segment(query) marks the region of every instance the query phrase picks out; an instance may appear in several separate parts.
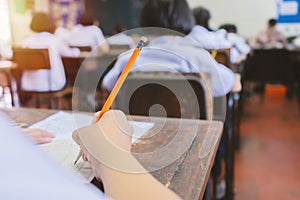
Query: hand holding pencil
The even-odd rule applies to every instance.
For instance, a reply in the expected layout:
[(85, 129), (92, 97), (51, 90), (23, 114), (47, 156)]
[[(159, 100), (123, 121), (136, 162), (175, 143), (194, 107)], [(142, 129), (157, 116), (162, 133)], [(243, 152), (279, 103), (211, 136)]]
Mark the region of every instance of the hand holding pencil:
[[(123, 84), (130, 71), (140, 52), (145, 44), (147, 40), (147, 38), (143, 37), (142, 36), (137, 46), (134, 50), (129, 60), (125, 66), (122, 72), (112, 90), (102, 108), (98, 115), (99, 116), (96, 116), (94, 123), (97, 123), (103, 115), (103, 114), (109, 110), (114, 100)], [(82, 151), (80, 151), (74, 163), (74, 166), (82, 155)]]

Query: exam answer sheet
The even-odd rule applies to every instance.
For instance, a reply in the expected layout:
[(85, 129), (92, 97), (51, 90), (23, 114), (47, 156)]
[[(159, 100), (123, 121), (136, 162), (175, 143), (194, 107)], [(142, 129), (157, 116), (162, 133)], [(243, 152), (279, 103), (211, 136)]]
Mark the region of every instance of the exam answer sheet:
[[(72, 136), (73, 131), (84, 126), (89, 126), (92, 122), (92, 116), (90, 115), (78, 113), (71, 113), (60, 111), (30, 126), (32, 128), (37, 128), (51, 132), (57, 135), (56, 136), (51, 143), (39, 145), (38, 146), (56, 159), (60, 163), (65, 167), (71, 170), (77, 175), (82, 178), (82, 182), (90, 182), (94, 177), (90, 163), (84, 162), (81, 158), (74, 166), (74, 162), (78, 154), (79, 150), (79, 146), (73, 141)], [(132, 143), (133, 143), (142, 136), (155, 125), (151, 122), (127, 121), (133, 126), (134, 130), (132, 139)]]

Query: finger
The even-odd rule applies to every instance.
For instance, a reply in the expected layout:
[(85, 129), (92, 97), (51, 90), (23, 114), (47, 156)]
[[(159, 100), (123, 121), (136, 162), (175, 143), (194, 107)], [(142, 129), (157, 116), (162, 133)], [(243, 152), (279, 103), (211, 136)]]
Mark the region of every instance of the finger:
[(78, 133), (78, 132), (76, 129), (72, 134), (72, 138), (79, 146), (80, 144), (80, 139)]

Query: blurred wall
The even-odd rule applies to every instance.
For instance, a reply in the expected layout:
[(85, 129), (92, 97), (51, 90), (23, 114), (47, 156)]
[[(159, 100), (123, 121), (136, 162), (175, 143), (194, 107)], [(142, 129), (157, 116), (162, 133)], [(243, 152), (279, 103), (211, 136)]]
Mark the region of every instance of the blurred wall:
[(19, 0), (9, 0), (9, 7), (11, 24), (12, 42), (13, 45), (21, 45), (22, 41), (29, 35), (31, 34), (31, 31), (29, 27), (31, 21), (32, 15), (33, 10), (38, 11), (48, 12), (48, 1), (46, 0), (34, 0), (32, 1), (33, 5), (28, 5), (22, 4), (27, 1)]
[(276, 0), (215, 0), (188, 0), (190, 7), (203, 6), (210, 10), (212, 17), (210, 23), (213, 28), (218, 28), (220, 24), (227, 23), (234, 23), (238, 28), (239, 33), (244, 36), (248, 38), (254, 36), (257, 32), (266, 27), (266, 24), (269, 18), (276, 18)]

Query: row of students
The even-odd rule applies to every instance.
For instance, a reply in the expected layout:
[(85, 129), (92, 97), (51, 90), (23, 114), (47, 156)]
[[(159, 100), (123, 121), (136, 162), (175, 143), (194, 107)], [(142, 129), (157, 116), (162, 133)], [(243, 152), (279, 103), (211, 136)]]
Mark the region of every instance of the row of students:
[[(182, 34), (175, 36), (171, 34), (154, 38), (143, 50), (137, 59), (132, 69), (134, 71), (165, 71), (188, 72), (206, 72), (210, 73), (212, 82), (212, 94), (216, 97), (225, 95), (232, 90), (236, 92), (241, 90), (241, 86), (240, 82), (232, 71), (225, 66), (218, 64), (210, 54), (204, 48), (198, 41), (194, 41), (192, 35), (195, 25), (195, 20), (193, 14), (186, 1), (180, 1), (176, 0), (171, 2), (167, 1), (154, 0), (152, 1), (146, 1), (141, 11), (140, 24), (141, 27), (158, 27), (165, 28), (177, 31)], [(120, 55), (114, 66), (104, 78), (103, 85), (109, 92), (112, 89), (118, 77), (129, 58), (131, 54), (131, 50)], [(152, 32), (159, 33), (160, 29)], [(184, 34), (189, 34), (186, 36), (181, 36)], [(213, 41), (214, 38), (209, 38)]]
[[(188, 35), (197, 42), (201, 47), (207, 49), (223, 49), (230, 48), (230, 59), (231, 63), (238, 64), (245, 59), (247, 54), (249, 53), (251, 49), (243, 38), (236, 33), (228, 33), (227, 30), (222, 28), (216, 31), (212, 30), (209, 24), (209, 21), (211, 17), (210, 11), (205, 8), (201, 6), (193, 9), (193, 13), (196, 21), (196, 24)], [(242, 50), (241, 48), (242, 45)]]

